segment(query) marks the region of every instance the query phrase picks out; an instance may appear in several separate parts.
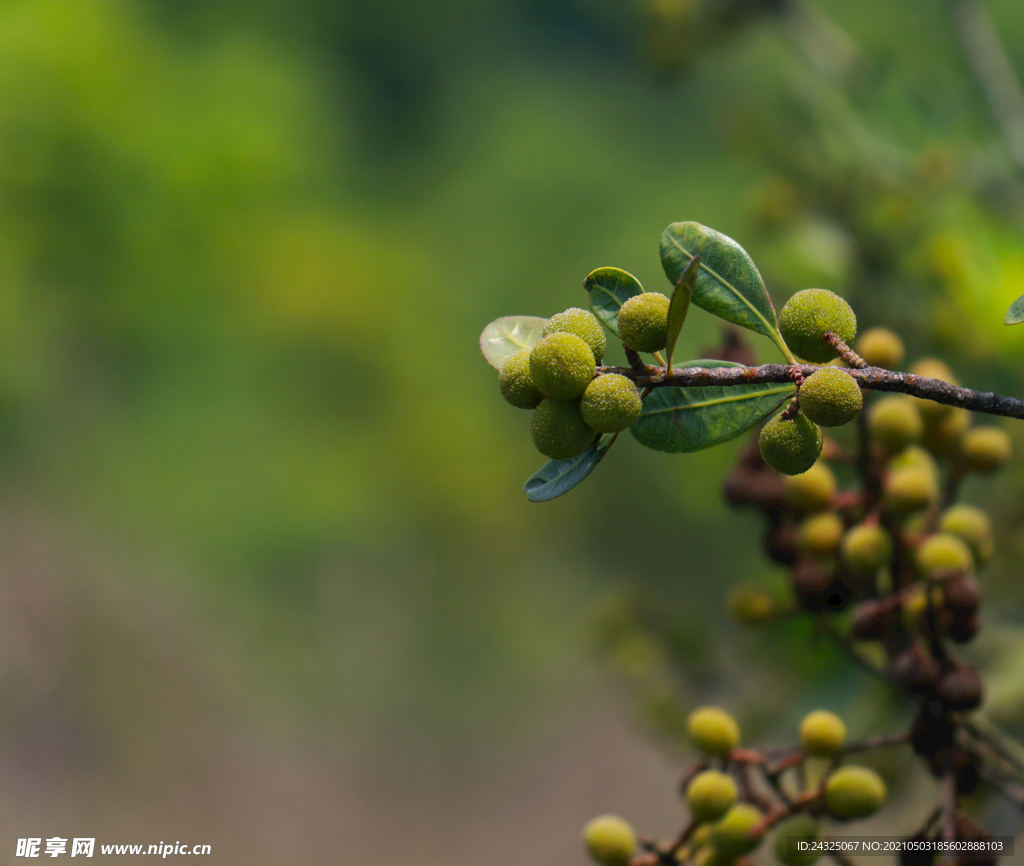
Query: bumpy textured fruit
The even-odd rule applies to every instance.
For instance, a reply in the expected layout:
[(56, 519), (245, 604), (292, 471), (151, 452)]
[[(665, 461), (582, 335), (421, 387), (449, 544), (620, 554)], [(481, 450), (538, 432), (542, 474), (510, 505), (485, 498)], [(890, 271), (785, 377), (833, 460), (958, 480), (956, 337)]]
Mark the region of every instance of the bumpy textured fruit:
[(857, 331), (856, 317), (849, 305), (835, 293), (822, 289), (807, 289), (794, 294), (783, 308), (779, 318), (779, 327), (784, 340), (796, 355), (812, 363), (824, 364), (836, 357), (836, 352), (824, 340), (825, 333), (834, 332), (849, 345), (853, 343)]
[(972, 422), (972, 413), (965, 409), (957, 407), (944, 415), (926, 418), (922, 440), (923, 444), (935, 454), (948, 455), (958, 451), (964, 436)]
[(502, 367), (499, 373), (499, 390), (505, 400), (514, 407), (525, 409), (535, 409), (544, 398), (530, 376), (529, 365), (530, 349), (522, 349), (510, 357)]
[(890, 511), (900, 514), (907, 514), (927, 507), (938, 497), (938, 485), (933, 473), (922, 467), (909, 467), (893, 471), (885, 480), (884, 503)]
[(730, 776), (715, 770), (707, 770), (695, 776), (687, 788), (687, 799), (692, 818), (698, 822), (717, 821), (735, 804), (738, 794), (737, 786)]
[(711, 841), (717, 852), (728, 857), (737, 857), (753, 851), (760, 843), (761, 835), (750, 838), (749, 833), (764, 817), (763, 813), (751, 804), (738, 803), (730, 808), (728, 812), (711, 828)]
[(530, 376), (537, 387), (546, 397), (555, 400), (566, 401), (578, 398), (595, 375), (596, 365), (593, 353), (585, 341), (574, 334), (560, 332), (541, 339), (532, 349), (529, 361)]
[(620, 309), (617, 317), (619, 334), (626, 346), (639, 352), (656, 352), (666, 347), (668, 316), (670, 299), (661, 293), (645, 292), (628, 299)]
[(801, 414), (789, 419), (784, 419), (781, 413), (766, 423), (762, 429), (759, 440), (761, 454), (764, 462), (777, 471), (786, 475), (797, 475), (809, 470), (821, 453), (823, 438), (820, 428)]
[(811, 421), (821, 426), (828, 427), (841, 426), (853, 420), (861, 410), (863, 403), (862, 391), (856, 381), (848, 374), (837, 368), (828, 367), (816, 371), (803, 382), (799, 390), (800, 410)]
[(967, 432), (962, 439), (960, 450), (963, 461), (967, 468), (978, 473), (987, 474), (994, 472), (1000, 468), (1010, 459), (1012, 448), (1009, 436), (1001, 429), (994, 427), (978, 427)]
[(893, 395), (881, 398), (868, 409), (868, 430), (871, 439), (883, 445), (891, 451), (899, 451), (910, 443), (919, 440), (923, 432), (924, 426), (920, 411), (913, 398)]
[(896, 369), (902, 364), (904, 357), (904, 346), (897, 334), (887, 328), (877, 327), (864, 332), (857, 340), (854, 350), (870, 365), (890, 369)]
[(805, 472), (785, 479), (787, 503), (802, 511), (809, 512), (819, 511), (829, 507), (838, 489), (836, 477), (827, 464), (819, 460)]
[(592, 819), (585, 827), (583, 833), (584, 843), (590, 856), (601, 866), (626, 866), (636, 850), (637, 845), (635, 833), (629, 824), (618, 816), (604, 815)]
[(534, 411), (531, 427), (531, 434), (534, 445), (541, 454), (552, 459), (571, 459), (586, 450), (596, 435), (595, 431), (586, 425), (581, 416), (578, 403), (544, 400)]
[(775, 612), (775, 604), (772, 595), (759, 586), (742, 585), (733, 589), (730, 593), (727, 600), (727, 608), (730, 614), (736, 621), (746, 625), (759, 625), (769, 620)]
[(850, 529), (843, 538), (841, 547), (843, 559), (854, 572), (863, 575), (872, 574), (888, 561), (892, 553), (892, 542), (888, 532), (876, 524), (861, 524)]
[(799, 730), (801, 743), (805, 752), (812, 755), (821, 756), (831, 756), (840, 751), (845, 743), (846, 737), (846, 726), (842, 719), (833, 713), (823, 710), (817, 710), (806, 715), (800, 724)]
[(615, 433), (627, 428), (635, 422), (641, 413), (642, 405), (639, 393), (634, 383), (626, 377), (618, 374), (605, 374), (591, 381), (587, 386), (581, 399), (580, 409), (584, 422), (593, 429), (602, 433)]
[(555, 333), (565, 332), (574, 334), (582, 339), (588, 344), (598, 364), (603, 359), (607, 346), (607, 341), (604, 329), (594, 314), (589, 311), (579, 308), (571, 308), (553, 316), (541, 335), (545, 337)]
[(831, 812), (837, 817), (843, 819), (858, 819), (865, 818), (875, 813), (884, 805), (887, 795), (887, 788), (881, 777), (871, 769), (858, 766), (847, 766), (839, 769), (830, 776), (826, 784), (826, 801)]
[(737, 722), (728, 712), (716, 707), (702, 707), (692, 712), (687, 719), (687, 729), (697, 748), (709, 755), (723, 755), (728, 753), (739, 745), (741, 738), (740, 730)]
[[(908, 372), (918, 376), (940, 380), (955, 385), (959, 384), (950, 369), (942, 360), (934, 358), (924, 358), (911, 365)], [(953, 407), (930, 400), (915, 400), (924, 418), (933, 418), (943, 416), (949, 413)]]
[[(817, 860), (820, 855), (815, 851), (802, 851), (796, 850), (790, 851), (791, 843), (795, 849), (798, 841), (812, 842), (817, 840), (819, 833), (818, 823), (808, 814), (797, 814), (781, 821), (776, 827), (774, 835), (774, 852), (777, 859), (785, 866), (809, 866)], [(793, 836), (793, 844), (789, 841)]]
[(925, 540), (916, 551), (916, 561), (921, 572), (926, 575), (946, 571), (971, 571), (974, 565), (972, 555), (966, 543), (959, 537), (946, 533), (938, 533)]
[(976, 562), (984, 562), (992, 554), (993, 540), (993, 528), (989, 516), (982, 510), (966, 504), (959, 504), (948, 509), (940, 516), (939, 527), (941, 532), (955, 535), (967, 543)]
[(841, 519), (833, 510), (811, 516), (802, 522), (798, 529), (797, 544), (800, 551), (808, 556), (819, 559), (827, 558), (837, 551), (843, 537), (844, 527)]

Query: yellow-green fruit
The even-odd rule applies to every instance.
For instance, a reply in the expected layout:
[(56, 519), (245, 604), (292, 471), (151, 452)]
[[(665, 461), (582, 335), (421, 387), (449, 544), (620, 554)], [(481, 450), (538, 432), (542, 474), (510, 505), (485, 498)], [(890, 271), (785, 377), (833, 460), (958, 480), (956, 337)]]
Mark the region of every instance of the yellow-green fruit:
[(956, 407), (944, 415), (926, 418), (922, 442), (929, 450), (936, 454), (945, 455), (952, 454), (958, 451), (964, 436), (972, 423), (972, 413), (965, 409)]
[(799, 550), (812, 558), (821, 559), (829, 557), (838, 550), (844, 533), (844, 527), (841, 519), (835, 512), (829, 511), (809, 517), (800, 524), (797, 535), (797, 545)]
[(593, 352), (583, 339), (571, 333), (559, 332), (543, 338), (532, 348), (529, 361), (530, 375), (537, 388), (547, 397), (554, 400), (566, 401), (578, 398), (595, 375), (596, 364)]
[(974, 564), (972, 555), (966, 543), (959, 537), (946, 533), (939, 533), (929, 537), (916, 550), (916, 561), (921, 572), (926, 575), (948, 571), (972, 571)]
[[(909, 631), (924, 631), (927, 624), (928, 595), (923, 584), (914, 584), (906, 592), (903, 597), (901, 606), (904, 623)], [(932, 609), (940, 615), (943, 602), (943, 593), (939, 587), (933, 587), (931, 595)]]
[(640, 352), (656, 352), (666, 347), (667, 337), (668, 314), (670, 299), (661, 293), (645, 292), (628, 299), (619, 310), (617, 319), (619, 334), (625, 346)]
[(1003, 430), (993, 427), (978, 427), (967, 432), (962, 439), (960, 451), (964, 464), (968, 469), (983, 474), (989, 474), (1001, 468), (1010, 458), (1012, 449), (1010, 438)]
[(711, 825), (707, 824), (703, 824), (695, 830), (691, 837), (691, 844), (693, 848), (701, 848), (710, 844), (710, 839)]
[(715, 770), (707, 770), (696, 775), (687, 787), (687, 799), (692, 818), (697, 822), (716, 821), (724, 815), (735, 803), (738, 795), (738, 789), (732, 778), (725, 774)]
[(890, 369), (896, 369), (902, 364), (904, 357), (904, 346), (897, 334), (887, 328), (877, 327), (864, 332), (857, 340), (854, 351), (870, 365)]
[(711, 828), (711, 842), (718, 853), (730, 857), (737, 857), (753, 851), (760, 843), (761, 835), (752, 837), (748, 834), (764, 817), (763, 813), (751, 804), (739, 803), (730, 808), (728, 812)]
[(920, 411), (912, 398), (892, 395), (884, 397), (875, 402), (868, 410), (868, 429), (870, 438), (892, 451), (899, 451), (907, 445), (920, 439), (924, 426)]
[(697, 748), (708, 755), (725, 755), (738, 746), (741, 739), (740, 729), (735, 719), (728, 712), (716, 707), (702, 707), (692, 712), (687, 719), (687, 729)]
[(746, 625), (759, 625), (770, 619), (775, 612), (775, 604), (771, 594), (758, 586), (742, 585), (733, 589), (727, 600), (727, 608), (731, 616), (737, 621)]
[(571, 308), (553, 316), (541, 335), (545, 337), (554, 333), (565, 332), (574, 334), (584, 340), (591, 349), (597, 362), (600, 363), (606, 351), (607, 343), (605, 332), (595, 315), (589, 311), (579, 308)]
[(809, 512), (818, 511), (829, 507), (838, 489), (835, 475), (826, 463), (818, 461), (805, 472), (798, 475), (790, 476), (785, 479), (786, 487), (786, 497), (789, 504), (802, 511)]
[(862, 408), (863, 400), (861, 389), (855, 380), (841, 369), (829, 367), (816, 371), (802, 383), (799, 393), (800, 411), (811, 421), (821, 426), (828, 427), (841, 426), (853, 420)]
[(938, 486), (934, 474), (925, 468), (917, 467), (908, 467), (891, 472), (885, 481), (884, 504), (890, 511), (900, 514), (906, 514), (926, 508), (938, 497)]
[(815, 851), (808, 851), (790, 850), (791, 845), (795, 849), (799, 841), (813, 842), (817, 840), (819, 833), (818, 823), (808, 814), (797, 814), (780, 822), (776, 827), (774, 835), (774, 852), (777, 859), (785, 866), (809, 866), (818, 859), (819, 853)]
[(910, 468), (917, 468), (925, 470), (938, 479), (938, 466), (933, 456), (926, 449), (912, 444), (889, 460), (889, 470), (894, 471)]
[(783, 418), (783, 412), (766, 422), (762, 429), (759, 440), (761, 454), (765, 462), (772, 468), (785, 475), (797, 475), (808, 471), (814, 464), (821, 452), (823, 441), (823, 437), (820, 428), (801, 414), (788, 419)]
[(840, 751), (845, 743), (847, 733), (845, 724), (842, 719), (833, 713), (823, 710), (817, 710), (806, 715), (800, 724), (799, 729), (801, 743), (805, 752), (811, 755), (820, 756), (831, 756)]
[(796, 355), (813, 363), (824, 364), (836, 357), (837, 352), (824, 341), (825, 333), (834, 332), (848, 345), (852, 344), (856, 335), (856, 316), (848, 304), (833, 292), (822, 289), (808, 289), (795, 293), (784, 306), (779, 317), (779, 327), (784, 340)]
[(826, 784), (825, 794), (828, 807), (835, 816), (842, 819), (859, 819), (868, 817), (878, 811), (885, 803), (887, 795), (886, 785), (879, 775), (871, 769), (858, 766), (848, 766), (839, 769), (830, 776)]
[(499, 390), (505, 400), (514, 407), (525, 409), (534, 409), (539, 405), (543, 397), (530, 376), (529, 365), (530, 349), (522, 349), (510, 357), (502, 367), (499, 373)]
[(635, 422), (641, 413), (642, 405), (639, 393), (634, 383), (626, 377), (618, 374), (605, 374), (593, 380), (587, 386), (581, 399), (580, 410), (584, 421), (593, 429), (602, 433), (615, 433), (627, 428)]
[[(908, 372), (918, 376), (940, 380), (955, 385), (959, 384), (947, 364), (936, 358), (924, 358), (911, 365)], [(916, 400), (918, 407), (925, 418), (941, 417), (949, 413), (953, 407), (930, 400)]]
[(635, 833), (629, 824), (618, 816), (604, 815), (592, 819), (585, 827), (583, 833), (584, 843), (590, 856), (601, 866), (626, 866), (636, 850), (637, 844)]
[(586, 425), (580, 414), (579, 405), (574, 402), (562, 402), (551, 400), (544, 400), (534, 411), (531, 427), (531, 434), (534, 445), (543, 455), (552, 459), (564, 460), (577, 456), (586, 450), (596, 435), (595, 431)]
[(953, 506), (942, 514), (939, 524), (939, 531), (957, 536), (966, 542), (970, 548), (975, 561), (983, 562), (991, 555), (993, 544), (993, 532), (991, 520), (985, 512), (975, 507), (962, 504)]
[(842, 556), (847, 565), (856, 573), (865, 575), (873, 573), (888, 561), (892, 553), (892, 542), (888, 532), (876, 524), (861, 524), (850, 529), (842, 540)]

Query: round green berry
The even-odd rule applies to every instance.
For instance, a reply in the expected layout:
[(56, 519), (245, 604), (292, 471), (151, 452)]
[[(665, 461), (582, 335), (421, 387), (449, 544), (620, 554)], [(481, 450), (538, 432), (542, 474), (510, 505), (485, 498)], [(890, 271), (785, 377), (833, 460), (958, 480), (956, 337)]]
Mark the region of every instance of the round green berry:
[(502, 367), (499, 373), (499, 390), (505, 400), (514, 407), (525, 409), (533, 409), (537, 407), (544, 397), (534, 384), (530, 374), (529, 365), (530, 349), (522, 349), (511, 356)]
[(946, 571), (972, 571), (974, 564), (972, 555), (966, 543), (959, 537), (946, 533), (938, 533), (927, 538), (916, 550), (916, 561), (922, 573), (926, 575)]
[(1003, 430), (990, 426), (974, 428), (966, 433), (961, 442), (960, 451), (963, 462), (968, 469), (983, 474), (990, 474), (1002, 467), (1010, 458), (1012, 449), (1010, 438)]
[(898, 451), (921, 438), (924, 426), (920, 411), (914, 400), (908, 397), (892, 395), (881, 398), (868, 409), (868, 430), (870, 438), (892, 451)]
[(829, 507), (838, 490), (837, 478), (827, 464), (819, 460), (805, 472), (798, 475), (788, 476), (785, 480), (787, 502), (793, 507), (806, 512), (819, 511)]
[(838, 368), (828, 367), (816, 371), (800, 385), (799, 397), (800, 411), (811, 421), (821, 426), (832, 427), (841, 426), (853, 420), (861, 410), (863, 403), (863, 395), (858, 384), (849, 374)]
[(537, 388), (547, 397), (554, 400), (566, 401), (578, 398), (595, 375), (596, 364), (593, 352), (583, 339), (571, 333), (559, 332), (543, 338), (533, 347), (529, 360), (529, 373)]
[(842, 719), (833, 713), (823, 710), (817, 710), (806, 715), (800, 724), (799, 730), (802, 747), (807, 754), (818, 756), (831, 756), (839, 752), (843, 748), (846, 738), (846, 726)]
[[(941, 360), (934, 358), (924, 358), (911, 365), (908, 372), (914, 375), (926, 378), (937, 379), (956, 386), (958, 383), (950, 368)], [(940, 417), (949, 413), (954, 407), (929, 400), (916, 399), (916, 403), (923, 417), (927, 419)]]
[(812, 363), (824, 364), (836, 357), (836, 351), (824, 341), (824, 336), (830, 332), (836, 333), (848, 346), (853, 343), (857, 331), (856, 317), (849, 305), (835, 293), (822, 289), (807, 289), (794, 294), (783, 308), (779, 318), (779, 326), (782, 337), (796, 355)]
[(727, 609), (729, 613), (736, 621), (745, 625), (759, 625), (771, 619), (775, 612), (776, 606), (772, 595), (759, 586), (741, 585), (733, 589), (730, 593), (727, 600)]
[(584, 340), (591, 349), (598, 364), (602, 361), (607, 347), (607, 341), (604, 329), (594, 314), (589, 311), (579, 308), (571, 308), (553, 316), (541, 335), (545, 337), (555, 333), (565, 332), (574, 334)]
[(774, 834), (774, 852), (777, 859), (785, 866), (810, 866), (820, 857), (817, 851), (800, 851), (797, 846), (799, 842), (813, 843), (819, 838), (819, 824), (808, 814), (797, 814), (783, 820), (776, 827)]
[(697, 822), (717, 821), (735, 804), (738, 794), (737, 786), (730, 776), (715, 770), (707, 770), (696, 775), (687, 787), (687, 799), (692, 818)]
[(857, 340), (854, 351), (870, 365), (890, 369), (896, 369), (901, 365), (904, 358), (904, 346), (899, 336), (889, 329), (881, 327), (876, 327), (864, 332)]
[(892, 542), (888, 532), (876, 524), (861, 524), (850, 529), (843, 538), (841, 547), (843, 561), (856, 573), (866, 575), (874, 573), (889, 560), (892, 553)]
[(827, 805), (832, 813), (838, 818), (847, 820), (866, 818), (878, 811), (885, 803), (887, 795), (886, 785), (879, 775), (871, 769), (859, 766), (847, 766), (839, 769), (828, 778), (825, 791)]
[(638, 390), (631, 380), (621, 374), (605, 374), (591, 381), (587, 386), (582, 397), (580, 407), (583, 420), (593, 429), (602, 433), (616, 433), (629, 427), (636, 421), (642, 411), (642, 404)]
[(953, 454), (959, 450), (964, 436), (967, 432), (972, 422), (972, 413), (965, 409), (956, 407), (944, 415), (926, 417), (922, 442), (933, 453), (943, 455)]
[(667, 337), (668, 315), (670, 299), (661, 293), (645, 292), (628, 299), (619, 310), (617, 319), (619, 334), (623, 342), (628, 348), (641, 352), (656, 352), (666, 347)]
[(939, 529), (942, 533), (955, 535), (967, 543), (976, 562), (982, 562), (991, 555), (993, 544), (993, 532), (991, 520), (985, 512), (971, 505), (959, 504), (948, 509), (940, 516)]
[(760, 810), (748, 803), (737, 803), (711, 828), (711, 842), (717, 852), (728, 857), (738, 857), (753, 851), (760, 843), (761, 835), (751, 836), (750, 831), (763, 820), (764, 816)]
[(784, 475), (797, 475), (807, 471), (813, 466), (821, 452), (823, 441), (822, 433), (819, 427), (799, 413), (791, 418), (783, 418), (784, 413), (780, 413), (765, 424), (760, 434), (759, 443), (762, 457), (769, 466)]
[(609, 814), (593, 818), (585, 827), (583, 833), (584, 844), (591, 857), (602, 866), (627, 866), (637, 847), (636, 836), (631, 826), (621, 818)]
[(531, 427), (531, 434), (534, 445), (545, 457), (562, 460), (573, 458), (585, 451), (596, 435), (594, 430), (587, 426), (581, 417), (578, 404), (573, 402), (562, 402), (551, 400), (545, 400), (534, 410)]
[(838, 549), (844, 533), (844, 527), (841, 518), (834, 511), (827, 511), (808, 518), (801, 523), (797, 532), (797, 545), (799, 550), (810, 557), (817, 559), (824, 559), (835, 553)]
[(726, 755), (739, 745), (741, 736), (738, 724), (732, 715), (717, 707), (702, 707), (692, 712), (687, 719), (687, 728), (690, 736), (699, 749), (709, 755)]
[(891, 511), (898, 514), (906, 514), (926, 508), (938, 497), (938, 485), (933, 473), (922, 467), (907, 467), (891, 472), (886, 479), (883, 500), (886, 507)]

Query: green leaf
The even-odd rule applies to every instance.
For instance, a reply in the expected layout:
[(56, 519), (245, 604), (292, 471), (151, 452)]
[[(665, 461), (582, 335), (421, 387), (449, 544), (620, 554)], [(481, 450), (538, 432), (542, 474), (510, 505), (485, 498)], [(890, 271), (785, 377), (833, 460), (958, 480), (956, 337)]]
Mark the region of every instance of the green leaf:
[(524, 486), (524, 491), (531, 502), (549, 501), (566, 493), (585, 479), (603, 458), (618, 434), (606, 434), (595, 440), (583, 454), (569, 460), (551, 460), (533, 475)]
[(540, 339), (543, 331), (550, 320), (544, 318), (528, 316), (510, 316), (497, 319), (486, 326), (480, 337), (480, 349), (486, 361), (498, 371), (510, 357), (521, 349), (532, 349)]
[(1007, 325), (1012, 325), (1024, 322), (1024, 296), (1020, 296), (1011, 306), (1008, 310), (1003, 321)]
[(591, 309), (604, 326), (613, 334), (618, 337), (617, 318), (619, 310), (626, 300), (645, 291), (639, 281), (629, 273), (617, 268), (607, 267), (594, 270), (584, 281), (584, 287), (589, 293), (589, 301)]
[[(745, 432), (773, 412), (795, 392), (795, 386), (789, 383), (696, 387), (666, 387), (653, 390), (645, 400), (641, 416), (630, 429), (637, 441), (649, 448), (672, 453), (697, 451), (725, 442)], [(716, 360), (695, 360), (682, 366), (709, 368), (745, 366)]]
[(675, 346), (685, 321), (688, 312), (701, 259), (699, 255), (693, 258), (686, 267), (676, 286), (671, 299), (668, 314), (667, 342), (666, 353), (666, 367), (671, 370)]

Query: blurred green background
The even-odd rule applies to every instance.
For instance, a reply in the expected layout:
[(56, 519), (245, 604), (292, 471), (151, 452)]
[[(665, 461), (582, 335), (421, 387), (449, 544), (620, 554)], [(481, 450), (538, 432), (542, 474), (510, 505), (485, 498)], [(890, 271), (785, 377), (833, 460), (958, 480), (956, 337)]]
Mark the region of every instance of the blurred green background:
[[(0, 5), (0, 639), (0, 847), (26, 836), (95, 836), (102, 842), (208, 842), (220, 864), (583, 864), (578, 827), (596, 811), (621, 811), (655, 837), (677, 829), (678, 718), (697, 700), (716, 700), (740, 713), (752, 735), (788, 742), (799, 715), (821, 703), (848, 712), (854, 735), (907, 717), (801, 626), (750, 634), (725, 621), (721, 600), (739, 579), (782, 579), (760, 557), (757, 520), (722, 505), (718, 487), (742, 443), (691, 456), (656, 455), (626, 437), (587, 483), (553, 504), (529, 505), (520, 485), (543, 461), (529, 443), (528, 415), (506, 407), (476, 346), (483, 325), (502, 314), (547, 315), (584, 302), (583, 276), (612, 264), (665, 291), (656, 243), (668, 222), (693, 218), (739, 239), (760, 266), (778, 307), (793, 290), (821, 284), (850, 298), (863, 324), (898, 328), (914, 356), (942, 352), (966, 385), (1020, 395), (1023, 330), (1002, 327), (1003, 311), (1024, 289), (1024, 186), (961, 51), (944, 3), (822, 0), (793, 11), (786, 3), (697, 0), (473, 0), (363, 4), (317, 0), (4, 0)], [(988, 571), (1004, 625), (978, 652), (1003, 677), (992, 682), (1005, 725), (1024, 711), (1024, 647), (1016, 639), (1023, 508), (1021, 472), (967, 490), (998, 510), (1003, 551)], [(1013, 62), (1024, 71), (1024, 20), (1013, 0), (988, 3)], [(698, 357), (720, 340), (719, 323), (694, 310), (677, 356)]]

